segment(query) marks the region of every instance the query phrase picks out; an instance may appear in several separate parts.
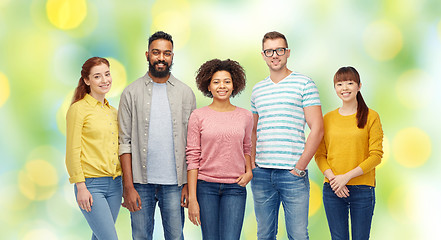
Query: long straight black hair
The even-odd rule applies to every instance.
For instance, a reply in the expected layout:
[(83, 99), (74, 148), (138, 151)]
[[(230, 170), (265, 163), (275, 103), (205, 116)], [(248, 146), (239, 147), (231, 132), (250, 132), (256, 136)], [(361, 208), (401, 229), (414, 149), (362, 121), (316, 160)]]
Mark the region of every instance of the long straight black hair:
[[(350, 66), (346, 66), (348, 67), (342, 67), (335, 73), (334, 78), (334, 86), (337, 82), (348, 81), (354, 81), (360, 86), (361, 83), (359, 74), (355, 68)], [(362, 96), (360, 91), (359, 90), (356, 96), (358, 106), (357, 107), (357, 112), (356, 116), (357, 120), (357, 127), (361, 129), (364, 128), (367, 122), (368, 112), (369, 114), (369, 109), (364, 100)]]

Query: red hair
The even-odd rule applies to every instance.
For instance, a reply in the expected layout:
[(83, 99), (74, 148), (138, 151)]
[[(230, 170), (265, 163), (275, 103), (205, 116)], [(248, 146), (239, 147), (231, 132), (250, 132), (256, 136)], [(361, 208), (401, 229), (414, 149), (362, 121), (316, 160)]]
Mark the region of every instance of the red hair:
[[(346, 67), (342, 67), (335, 73), (334, 78), (334, 86), (337, 82), (348, 81), (353, 81), (357, 83), (360, 87), (360, 83), (361, 83), (359, 74), (356, 69), (350, 66)], [(357, 107), (357, 112), (356, 116), (357, 120), (357, 125), (360, 129), (364, 128), (367, 122), (368, 112), (369, 114), (369, 109), (364, 100), (362, 96), (360, 91), (359, 90), (356, 96), (358, 106)]]
[(74, 94), (71, 105), (72, 104), (84, 98), (84, 96), (88, 93), (90, 93), (90, 86), (87, 85), (84, 80), (87, 79), (89, 75), (92, 68), (99, 65), (104, 64), (110, 67), (110, 64), (108, 60), (104, 58), (98, 57), (92, 57), (85, 61), (85, 62), (82, 67), (81, 74), (81, 76), (79, 80), (78, 85), (75, 90)]

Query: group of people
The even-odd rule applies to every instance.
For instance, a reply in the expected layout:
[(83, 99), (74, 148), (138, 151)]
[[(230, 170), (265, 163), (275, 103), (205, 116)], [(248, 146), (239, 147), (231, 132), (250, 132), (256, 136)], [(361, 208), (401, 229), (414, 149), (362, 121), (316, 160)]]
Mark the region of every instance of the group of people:
[[(115, 224), (121, 205), (130, 211), (133, 239), (152, 239), (156, 205), (159, 206), (165, 239), (183, 239), (184, 208), (188, 208), (188, 218), (194, 224), (201, 227), (202, 238), (223, 240), (240, 239), (247, 197), (246, 184), (251, 183), (257, 227), (257, 239), (276, 239), (280, 205), (283, 205), (288, 239), (308, 239), (309, 183), (307, 166), (313, 157), (324, 176), (323, 200), (332, 239), (349, 239), (349, 213), (351, 218), (352, 240), (369, 239), (371, 222), (375, 203), (375, 167), (381, 162), (383, 132), (378, 114), (367, 107), (360, 93), (361, 84), (358, 72), (352, 67), (341, 67), (334, 76), (334, 88), (338, 97), (342, 100), (342, 106), (323, 117), (318, 90), (311, 78), (287, 69), (287, 59), (291, 56), (285, 36), (278, 32), (268, 32), (263, 37), (261, 54), (269, 69), (270, 75), (254, 86), (251, 97), (251, 111), (233, 105), (230, 100), (246, 88), (246, 77), (244, 69), (237, 61), (215, 59), (205, 62), (196, 73), (196, 85), (203, 95), (212, 99), (211, 104), (197, 109), (195, 96), (191, 88), (174, 77), (170, 72), (173, 61), (173, 40), (169, 34), (159, 31), (150, 36), (146, 56), (149, 68), (146, 74), (126, 87), (121, 96), (118, 111), (105, 98), (112, 84), (108, 60), (98, 57), (90, 58), (84, 63), (72, 103), (67, 114), (66, 164), (70, 182), (75, 183), (74, 190), (77, 202), (93, 233), (92, 239), (118, 240)], [(305, 123), (311, 130), (305, 140)]]

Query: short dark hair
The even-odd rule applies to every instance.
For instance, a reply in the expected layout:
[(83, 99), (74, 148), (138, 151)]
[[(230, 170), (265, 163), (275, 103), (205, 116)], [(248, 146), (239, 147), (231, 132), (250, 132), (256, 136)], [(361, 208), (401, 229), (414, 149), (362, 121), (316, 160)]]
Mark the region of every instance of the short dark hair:
[(269, 32), (265, 34), (262, 40), (262, 47), (263, 49), (263, 45), (266, 40), (270, 39), (272, 40), (280, 38), (284, 40), (286, 45), (286, 48), (288, 48), (288, 44), (285, 36), (281, 33), (276, 31), (271, 31), (273, 32)]
[(208, 61), (201, 65), (197, 72), (196, 81), (197, 86), (200, 91), (206, 96), (212, 98), (213, 96), (211, 92), (207, 90), (214, 74), (219, 71), (228, 71), (231, 75), (234, 89), (231, 95), (231, 98), (235, 96), (245, 89), (246, 83), (246, 78), (245, 71), (241, 65), (236, 61), (228, 59), (222, 61), (218, 59), (215, 59)]
[(171, 35), (162, 31), (158, 31), (149, 37), (148, 44), (148, 48), (149, 48), (152, 42), (159, 39), (163, 39), (171, 42), (173, 47), (173, 42), (172, 37)]

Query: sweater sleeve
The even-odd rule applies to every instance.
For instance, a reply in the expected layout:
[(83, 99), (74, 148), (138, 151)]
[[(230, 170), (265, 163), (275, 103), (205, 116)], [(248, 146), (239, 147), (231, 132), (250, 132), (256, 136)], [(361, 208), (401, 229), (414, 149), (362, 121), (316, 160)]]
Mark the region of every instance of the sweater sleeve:
[(325, 141), (325, 139), (323, 138), (316, 152), (315, 156), (315, 160), (318, 167), (322, 173), (326, 170), (331, 168), (327, 161), (327, 151)]
[(367, 173), (376, 167), (381, 161), (383, 154), (383, 149), (382, 145), (383, 141), (383, 132), (380, 120), (378, 113), (373, 111), (368, 114), (372, 114), (373, 119), (371, 123), (368, 125), (369, 137), (368, 141), (369, 147), (369, 155), (364, 161), (359, 164), (359, 166), (363, 171), (363, 173)]
[(245, 134), (243, 142), (243, 147), (244, 155), (248, 155), (251, 156), (251, 145), (252, 147), (251, 140), (251, 135), (253, 127), (253, 117), (252, 113), (248, 111), (248, 117), (245, 130)]
[(187, 170), (199, 169), (201, 156), (201, 131), (200, 122), (197, 116), (196, 110), (195, 112), (194, 110), (190, 116), (188, 124), (187, 143), (186, 150), (187, 166)]
[(69, 179), (70, 183), (84, 182), (85, 180), (80, 158), (81, 152), (81, 146), (82, 130), (84, 121), (84, 117), (81, 113), (81, 110), (77, 104), (70, 107), (67, 113), (66, 120), (66, 166), (68, 173), (70, 177)]

